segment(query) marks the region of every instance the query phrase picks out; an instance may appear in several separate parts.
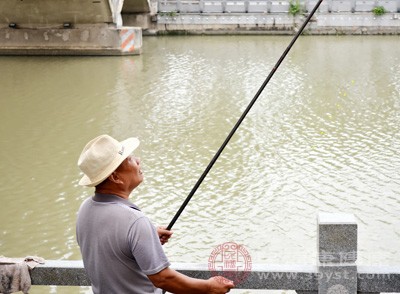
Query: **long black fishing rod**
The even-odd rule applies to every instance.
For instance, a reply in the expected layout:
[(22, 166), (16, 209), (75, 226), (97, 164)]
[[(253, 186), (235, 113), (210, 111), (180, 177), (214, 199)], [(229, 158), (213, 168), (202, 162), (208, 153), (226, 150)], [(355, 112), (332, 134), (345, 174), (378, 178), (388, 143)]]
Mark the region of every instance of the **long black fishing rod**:
[(195, 193), (217, 160), (244, 119), (274, 74), (290, 50), (293, 45), (304, 29), (322, 2), (324, 0), (319, 0), (299, 30), (294, 37), (273, 68), (270, 73), (261, 86), (231, 131), (208, 165), (204, 172), (198, 180), (189, 194), (167, 227), (167, 230), (170, 230), (173, 226)]

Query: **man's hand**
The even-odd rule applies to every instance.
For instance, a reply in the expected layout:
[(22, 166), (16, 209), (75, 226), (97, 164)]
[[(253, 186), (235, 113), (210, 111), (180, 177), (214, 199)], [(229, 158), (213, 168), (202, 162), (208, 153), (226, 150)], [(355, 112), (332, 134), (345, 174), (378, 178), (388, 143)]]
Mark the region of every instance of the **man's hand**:
[(221, 276), (217, 276), (209, 279), (208, 278), (209, 286), (209, 291), (206, 293), (215, 294), (219, 294), (228, 293), (232, 287), (233, 288), (234, 288), (234, 284), (232, 281), (225, 278)]
[(155, 287), (163, 289), (171, 293), (180, 294), (224, 294), (229, 292), (234, 286), (233, 282), (221, 276), (214, 277), (207, 280), (192, 278), (182, 274), (168, 267), (153, 275), (147, 275)]
[(163, 245), (168, 242), (169, 238), (172, 236), (173, 232), (166, 229), (166, 227), (158, 227), (157, 230), (157, 232), (159, 236), (161, 244)]

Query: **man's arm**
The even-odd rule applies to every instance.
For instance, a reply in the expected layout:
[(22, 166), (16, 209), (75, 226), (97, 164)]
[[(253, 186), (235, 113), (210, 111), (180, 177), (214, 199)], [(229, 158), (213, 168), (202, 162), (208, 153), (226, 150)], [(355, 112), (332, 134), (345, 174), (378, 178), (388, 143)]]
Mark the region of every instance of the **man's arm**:
[(148, 275), (148, 277), (154, 285), (158, 288), (160, 288), (172, 293), (179, 294), (185, 294), (189, 293), (194, 294), (223, 294), (229, 292), (230, 289), (234, 287), (233, 282), (224, 278), (219, 276), (211, 278), (206, 280), (191, 278), (176, 271), (168, 267), (156, 274), (152, 275)]

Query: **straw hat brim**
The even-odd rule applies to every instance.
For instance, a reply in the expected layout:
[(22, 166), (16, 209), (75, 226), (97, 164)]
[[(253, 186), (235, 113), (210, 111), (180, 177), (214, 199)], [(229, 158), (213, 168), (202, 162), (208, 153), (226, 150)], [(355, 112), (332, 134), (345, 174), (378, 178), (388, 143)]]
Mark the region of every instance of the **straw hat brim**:
[(93, 187), (97, 185), (103, 181), (114, 172), (123, 161), (139, 146), (140, 142), (137, 138), (129, 138), (125, 140), (120, 142), (123, 147), (124, 145), (124, 148), (122, 156), (119, 156), (115, 158), (109, 166), (105, 169), (97, 176), (91, 180), (88, 176), (84, 175), (79, 182), (79, 185), (84, 186)]

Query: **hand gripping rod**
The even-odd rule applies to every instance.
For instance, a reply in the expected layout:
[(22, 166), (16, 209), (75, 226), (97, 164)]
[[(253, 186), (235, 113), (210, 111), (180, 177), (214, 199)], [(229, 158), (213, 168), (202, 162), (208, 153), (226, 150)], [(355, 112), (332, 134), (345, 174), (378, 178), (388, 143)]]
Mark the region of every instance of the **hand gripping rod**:
[(304, 29), (322, 2), (324, 0), (319, 0), (299, 30), (294, 37), (273, 68), (270, 73), (261, 86), (233, 128), (208, 165), (179, 209), (169, 224), (166, 230), (171, 230), (171, 229), (195, 193), (217, 160), (244, 119), (272, 77), (290, 50), (293, 45)]

